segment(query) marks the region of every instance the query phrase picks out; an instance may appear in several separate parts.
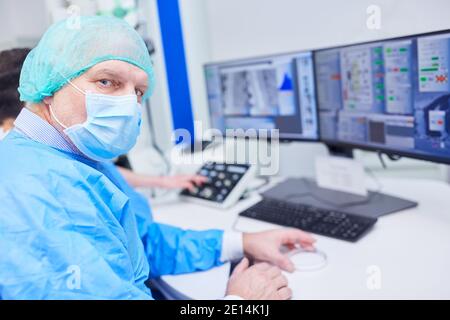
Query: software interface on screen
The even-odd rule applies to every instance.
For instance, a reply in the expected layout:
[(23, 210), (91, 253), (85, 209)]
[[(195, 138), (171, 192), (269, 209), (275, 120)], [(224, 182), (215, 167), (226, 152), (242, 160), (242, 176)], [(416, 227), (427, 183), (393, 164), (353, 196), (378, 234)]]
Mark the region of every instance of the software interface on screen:
[(450, 86), (448, 82), (450, 41), (450, 32), (445, 34), (429, 35), (323, 50), (316, 52), (315, 63), (321, 138), (326, 141), (348, 143), (355, 145), (394, 150), (398, 150), (423, 156), (450, 157)]
[(313, 61), (311, 52), (292, 54), (225, 63), (206, 65), (205, 70), (209, 105), (211, 117), (211, 126), (226, 134), (226, 129), (279, 129), (280, 138), (313, 140), (318, 138), (318, 128)]

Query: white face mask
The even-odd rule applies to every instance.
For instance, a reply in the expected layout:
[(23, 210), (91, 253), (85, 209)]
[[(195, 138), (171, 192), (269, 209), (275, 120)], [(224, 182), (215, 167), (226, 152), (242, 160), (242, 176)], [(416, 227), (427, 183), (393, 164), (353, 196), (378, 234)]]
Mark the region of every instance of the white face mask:
[(4, 139), (6, 137), (10, 130), (4, 131), (4, 129), (0, 127), (0, 141)]
[(52, 105), (49, 106), (52, 116), (57, 123), (66, 130), (63, 131), (70, 139), (75, 146), (85, 155), (94, 160), (101, 161), (107, 161), (129, 152), (136, 142), (140, 132), (142, 113), (141, 108), (136, 95), (114, 96), (85, 92), (77, 87), (73, 83), (69, 82), (73, 87), (85, 95), (87, 119), (84, 123), (68, 127), (59, 121), (55, 115)]

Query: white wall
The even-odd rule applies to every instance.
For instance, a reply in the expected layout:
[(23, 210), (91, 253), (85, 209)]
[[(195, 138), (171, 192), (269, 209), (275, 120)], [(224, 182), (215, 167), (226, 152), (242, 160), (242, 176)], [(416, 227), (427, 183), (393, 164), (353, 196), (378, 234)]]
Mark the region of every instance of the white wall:
[[(0, 50), (2, 50), (6, 48), (10, 48), (13, 45), (9, 30), (3, 30), (0, 34)], [(2, 25), (6, 26), (10, 25), (10, 18), (8, 13), (8, 9), (7, 2), (5, 1), (0, 1), (0, 17), (1, 21), (3, 21)]]
[(181, 16), (186, 57), (190, 84), (191, 98), (193, 109), (194, 119), (203, 123), (205, 127), (209, 127), (209, 120), (207, 103), (206, 86), (204, 79), (203, 65), (211, 60), (211, 43), (209, 42), (210, 36), (208, 25), (208, 13), (205, 4), (205, 0), (179, 0)]
[[(210, 36), (211, 56), (213, 60), (219, 60), (312, 48), (317, 48), (370, 40), (379, 38), (397, 36), (450, 28), (450, 1), (446, 0), (204, 0), (208, 14), (208, 28)], [(380, 30), (369, 30), (366, 26), (367, 15), (366, 10), (368, 6), (373, 4), (378, 5), (381, 9), (382, 26)]]
[(27, 47), (34, 46), (40, 38), (42, 34), (46, 30), (48, 21), (46, 11), (45, 0), (0, 0), (0, 24), (1, 28), (0, 37), (0, 50), (8, 49), (14, 47)]
[[(182, 10), (189, 67), (189, 72), (194, 103), (194, 116), (201, 120), (208, 118), (206, 101), (200, 98), (200, 92), (204, 95), (204, 79), (200, 74), (204, 62), (218, 61), (276, 53), (318, 48), (444, 29), (450, 29), (450, 0), (266, 0), (180, 0)], [(284, 174), (311, 174), (313, 158), (317, 154), (325, 152), (323, 146), (315, 144), (296, 144), (282, 147), (281, 163)], [(406, 159), (398, 163), (390, 165), (394, 167), (387, 174), (410, 176), (425, 176), (442, 179), (445, 175), (441, 167), (428, 163)], [(368, 5), (378, 5), (381, 10), (381, 30), (369, 30), (366, 25)], [(358, 153), (358, 158), (363, 160), (368, 166), (376, 169), (381, 166), (373, 154)]]

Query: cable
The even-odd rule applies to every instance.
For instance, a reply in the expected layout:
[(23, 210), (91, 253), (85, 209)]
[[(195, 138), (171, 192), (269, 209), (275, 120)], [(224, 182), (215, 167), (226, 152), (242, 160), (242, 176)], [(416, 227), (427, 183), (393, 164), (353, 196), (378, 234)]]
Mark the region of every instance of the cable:
[(402, 157), (398, 155), (391, 154), (387, 154), (388, 158), (392, 161), (398, 161), (402, 159)]
[(384, 154), (390, 159), (388, 160), (394, 161), (398, 161), (402, 159), (402, 157), (398, 155), (390, 154), (386, 154), (379, 151), (377, 152), (378, 156), (378, 157), (382, 165), (383, 169), (387, 169), (387, 166), (385, 160), (384, 162), (383, 154)]
[(387, 166), (385, 162), (383, 157), (383, 153), (379, 151), (378, 150), (377, 154), (383, 168), (383, 169), (387, 169)]
[(381, 193), (382, 189), (383, 189), (383, 185), (382, 184), (378, 178), (375, 174), (372, 169), (368, 168), (365, 168), (365, 172), (370, 176), (377, 186), (377, 189), (374, 191), (373, 192), (377, 193)]

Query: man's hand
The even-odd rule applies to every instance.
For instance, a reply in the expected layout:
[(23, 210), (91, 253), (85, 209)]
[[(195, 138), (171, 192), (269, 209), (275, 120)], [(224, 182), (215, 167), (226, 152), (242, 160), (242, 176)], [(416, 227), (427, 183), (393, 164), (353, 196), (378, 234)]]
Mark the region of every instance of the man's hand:
[(206, 177), (198, 175), (178, 175), (176, 176), (171, 176), (161, 177), (159, 183), (161, 188), (170, 189), (182, 189), (186, 188), (192, 191), (196, 186), (200, 186), (205, 183), (208, 179)]
[(256, 261), (268, 262), (273, 264), (286, 271), (291, 272), (295, 271), (295, 267), (286, 254), (286, 253), (281, 252), (281, 247), (285, 246), (290, 250), (295, 249), (299, 245), (306, 250), (314, 250), (314, 244), (316, 240), (309, 234), (297, 229), (280, 229), (271, 231), (256, 233), (245, 233), (243, 236), (243, 243), (245, 255)]
[(293, 292), (288, 287), (288, 282), (286, 278), (278, 267), (272, 266), (266, 263), (260, 263), (249, 267), (249, 262), (247, 258), (244, 258), (236, 267), (233, 272), (228, 283), (227, 291), (227, 295), (231, 295), (238, 296), (246, 300), (287, 300), (291, 298)]

